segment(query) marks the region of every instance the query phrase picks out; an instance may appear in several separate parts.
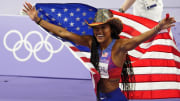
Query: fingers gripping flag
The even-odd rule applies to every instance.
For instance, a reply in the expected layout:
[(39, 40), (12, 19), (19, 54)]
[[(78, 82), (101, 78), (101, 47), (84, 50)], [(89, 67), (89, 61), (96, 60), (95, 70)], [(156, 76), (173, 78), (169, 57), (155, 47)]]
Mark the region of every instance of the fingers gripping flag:
[[(135, 78), (136, 82), (131, 83), (135, 85), (135, 88), (133, 94), (130, 99), (155, 99), (176, 98), (180, 98), (180, 54), (174, 41), (170, 36), (170, 29), (160, 31), (156, 36), (141, 44), (133, 50), (128, 52), (130, 56), (132, 63), (133, 69), (135, 74)], [(81, 4), (36, 4), (36, 8), (39, 12), (38, 16), (45, 20), (49, 22), (65, 28), (69, 31), (81, 35), (93, 35), (92, 29), (88, 27), (88, 26), (85, 22), (86, 19), (90, 23), (92, 22), (94, 17), (97, 10), (96, 8), (87, 5)], [(139, 35), (144, 32), (147, 31), (157, 25), (158, 23), (148, 19), (128, 14), (124, 14), (116, 11), (111, 10), (115, 17), (117, 17), (121, 19), (123, 23), (123, 32), (119, 33), (121, 38), (131, 38), (135, 36)], [(65, 45), (70, 49), (74, 56), (78, 58), (84, 65), (93, 75), (92, 77), (95, 88), (96, 84), (99, 79), (98, 73), (90, 62), (90, 56), (89, 49), (86, 47), (80, 46), (68, 41), (63, 40)]]

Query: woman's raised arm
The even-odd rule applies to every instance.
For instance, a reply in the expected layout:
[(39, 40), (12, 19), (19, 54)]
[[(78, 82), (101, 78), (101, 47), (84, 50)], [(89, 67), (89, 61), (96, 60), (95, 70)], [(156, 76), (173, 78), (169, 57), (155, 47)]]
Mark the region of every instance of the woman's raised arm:
[(130, 39), (122, 39), (120, 43), (121, 43), (120, 45), (120, 49), (126, 51), (127, 51), (131, 50), (135, 48), (140, 44), (145, 41), (146, 41), (158, 33), (160, 30), (169, 28), (176, 25), (173, 24), (176, 22), (174, 18), (172, 17), (169, 18), (165, 18), (160, 21), (160, 23), (153, 28), (148, 31), (145, 32), (138, 36), (134, 37)]

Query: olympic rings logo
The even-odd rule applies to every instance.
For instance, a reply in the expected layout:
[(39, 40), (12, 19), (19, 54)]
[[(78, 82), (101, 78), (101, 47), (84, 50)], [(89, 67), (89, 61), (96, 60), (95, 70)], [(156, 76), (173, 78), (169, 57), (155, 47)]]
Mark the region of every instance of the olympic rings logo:
[[(53, 54), (57, 53), (61, 51), (64, 45), (62, 42), (61, 46), (56, 50), (54, 50), (52, 45), (48, 40), (50, 36), (49, 33), (46, 37), (44, 41), (42, 34), (40, 32), (36, 31), (32, 31), (26, 34), (26, 37), (25, 35), (24, 40), (22, 34), (17, 30), (11, 30), (5, 34), (3, 41), (4, 46), (7, 50), (12, 52), (15, 59), (19, 61), (24, 62), (30, 59), (33, 54), (35, 58), (35, 59), (40, 62), (46, 62), (50, 60), (52, 58)], [(7, 39), (9, 35), (11, 35), (12, 34), (17, 34), (19, 36), (20, 40), (16, 42), (13, 46), (13, 48), (9, 48), (9, 46), (7, 44)], [(37, 52), (41, 50), (44, 45), (45, 47), (45, 49), (51, 54), (45, 59), (41, 59), (37, 56)], [(25, 49), (30, 53), (24, 58), (21, 58), (17, 56), (16, 52), (21, 49), (21, 48), (24, 44)], [(34, 34), (37, 35), (40, 37), (40, 41), (37, 42), (33, 48), (32, 44), (28, 41), (28, 37)]]

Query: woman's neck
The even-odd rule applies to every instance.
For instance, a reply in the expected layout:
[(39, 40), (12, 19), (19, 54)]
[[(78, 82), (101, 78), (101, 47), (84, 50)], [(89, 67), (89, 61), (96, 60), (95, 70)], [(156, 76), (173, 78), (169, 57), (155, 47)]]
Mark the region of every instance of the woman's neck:
[(112, 38), (109, 39), (109, 40), (102, 43), (100, 43), (100, 49), (103, 50), (107, 48), (112, 41)]

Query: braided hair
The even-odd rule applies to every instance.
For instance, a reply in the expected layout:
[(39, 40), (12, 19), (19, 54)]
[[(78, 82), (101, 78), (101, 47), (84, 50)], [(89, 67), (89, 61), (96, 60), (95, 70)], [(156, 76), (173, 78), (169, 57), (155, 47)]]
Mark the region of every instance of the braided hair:
[[(129, 99), (129, 95), (130, 95), (128, 91), (129, 90), (131, 89), (130, 82), (132, 82), (134, 80), (133, 76), (134, 78), (133, 74), (134, 75), (132, 67), (130, 60), (130, 59), (127, 54), (126, 59), (126, 60), (123, 66), (123, 68), (121, 76), (122, 80), (123, 90), (126, 94)], [(91, 52), (91, 56), (90, 60), (91, 62), (99, 73), (100, 73), (99, 66), (99, 55), (98, 50), (99, 44), (96, 39), (94, 35), (92, 38)], [(107, 23), (110, 25), (111, 29), (111, 38), (115, 39), (119, 39), (119, 32), (121, 32), (123, 28), (123, 27), (122, 23), (116, 23), (119, 22), (119, 19), (112, 19), (114, 20), (110, 20), (112, 21)], [(100, 97), (99, 96), (100, 89), (100, 85), (98, 82), (97, 87), (97, 100), (99, 101)], [(118, 26), (120, 27), (118, 28), (117, 29), (115, 24), (119, 24)]]

